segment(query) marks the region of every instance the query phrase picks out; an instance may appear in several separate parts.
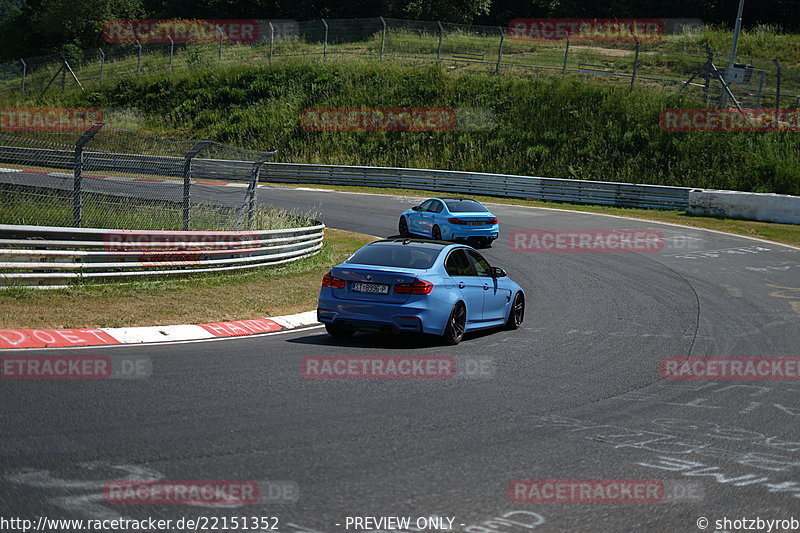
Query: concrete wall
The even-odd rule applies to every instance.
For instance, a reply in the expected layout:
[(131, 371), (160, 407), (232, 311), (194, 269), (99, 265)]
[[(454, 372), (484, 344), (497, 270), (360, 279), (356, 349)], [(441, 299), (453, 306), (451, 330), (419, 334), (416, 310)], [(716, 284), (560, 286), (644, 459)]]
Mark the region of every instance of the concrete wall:
[(696, 215), (705, 216), (713, 216), (781, 223), (800, 224), (800, 197), (786, 195), (751, 193), (716, 190), (703, 190), (697, 189), (689, 192), (689, 212)]

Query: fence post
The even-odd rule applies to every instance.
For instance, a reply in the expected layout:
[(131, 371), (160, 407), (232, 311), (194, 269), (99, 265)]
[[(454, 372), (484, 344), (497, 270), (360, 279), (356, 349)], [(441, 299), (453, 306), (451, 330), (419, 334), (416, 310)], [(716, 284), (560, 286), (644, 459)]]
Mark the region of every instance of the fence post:
[(498, 26), (500, 33), (500, 41), (499, 45), (497, 61), (495, 70), (495, 74), (499, 73), (501, 62), (504, 43), (504, 39), (505, 33), (503, 27)]
[(191, 215), (191, 193), (190, 189), (191, 183), (192, 160), (205, 146), (210, 140), (201, 140), (189, 151), (185, 155), (183, 174), (183, 231), (189, 231)]
[(271, 65), (273, 57), (274, 35), (274, 27), (271, 21), (269, 22), (268, 22), (270, 30), (270, 37), (269, 58), (269, 62)]
[(640, 43), (637, 37), (634, 34), (635, 46), (635, 53), (633, 69), (631, 77), (630, 90), (633, 90), (636, 76), (638, 68), (638, 61), (640, 49)]
[[(257, 192), (260, 170), (265, 163), (276, 153), (272, 151), (264, 153), (259, 159), (257, 159), (254, 163), (250, 178), (248, 185), (246, 202), (247, 204), (247, 225), (248, 229), (252, 229), (257, 201)], [(241, 222), (241, 213), (236, 225), (238, 226)]]
[(385, 39), (386, 39), (387, 28), (384, 17), (379, 17), (382, 25), (381, 43), (380, 54), (380, 59), (382, 60), (384, 56)]
[(219, 36), (218, 57), (218, 62), (221, 62), (222, 58), (222, 54), (223, 36), (224, 32), (221, 30), (219, 26), (218, 25), (215, 29)]
[(66, 77), (66, 66), (67, 62), (65, 57), (62, 55), (61, 81), (60, 86), (61, 84), (61, 90), (63, 93), (65, 89)]
[(566, 43), (565, 52), (562, 70), (562, 74), (565, 74), (566, 72), (567, 65), (569, 52), (570, 41), (569, 34), (570, 33), (566, 32)]
[(440, 21), (436, 21), (439, 29), (438, 43), (437, 54), (437, 61), (441, 61), (441, 52), (443, 37), (443, 27)]
[(713, 63), (714, 55), (713, 49), (707, 44), (705, 46), (707, 53), (708, 58), (707, 61), (705, 74), (704, 93), (704, 102), (707, 107), (709, 103), (709, 94), (711, 78), (711, 71)]
[(327, 56), (328, 33), (328, 25), (325, 19), (321, 19), (325, 29), (324, 37), (323, 54), (323, 59), (326, 60)]
[(782, 67), (776, 58), (772, 60), (777, 70), (776, 73), (776, 94), (775, 107), (776, 111), (780, 109), (781, 87), (781, 75)]
[(136, 43), (138, 47), (137, 64), (137, 74), (141, 74), (141, 64), (142, 50), (142, 46), (139, 40), (137, 39), (136, 38)]
[(98, 48), (101, 58), (100, 70), (99, 75), (99, 80), (102, 80), (104, 72), (105, 56), (105, 54), (102, 48)]
[(763, 90), (765, 82), (765, 78), (766, 72), (762, 70), (759, 73), (759, 85), (756, 103), (755, 107), (760, 109), (763, 106), (761, 106), (763, 95)]
[(174, 41), (170, 35), (167, 35), (170, 41), (170, 46), (169, 67), (169, 71), (171, 74), (173, 65), (174, 49)]
[(82, 178), (83, 156), (83, 149), (86, 143), (94, 137), (104, 125), (103, 123), (96, 123), (80, 137), (75, 146), (73, 176), (73, 223), (74, 227), (82, 227)]
[(25, 85), (27, 69), (27, 65), (25, 61), (21, 58), (20, 60), (23, 66), (23, 71), (21, 85), (21, 91), (25, 92)]

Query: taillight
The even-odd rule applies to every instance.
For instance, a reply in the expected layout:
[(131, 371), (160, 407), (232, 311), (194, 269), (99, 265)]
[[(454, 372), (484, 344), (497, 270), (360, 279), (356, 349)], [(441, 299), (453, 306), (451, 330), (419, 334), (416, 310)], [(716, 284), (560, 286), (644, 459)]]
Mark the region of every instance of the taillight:
[(487, 221), (487, 224), (497, 224), (498, 222), (498, 218), (492, 218)]
[(345, 280), (332, 276), (330, 271), (323, 276), (322, 283), (322, 287), (341, 288), (345, 288)]
[(394, 291), (399, 294), (424, 295), (428, 295), (432, 290), (434, 286), (432, 283), (422, 280), (416, 280), (412, 283), (396, 284)]
[(463, 225), (469, 223), (466, 221), (462, 220), (458, 218), (449, 218), (446, 220), (450, 223), (459, 225)]

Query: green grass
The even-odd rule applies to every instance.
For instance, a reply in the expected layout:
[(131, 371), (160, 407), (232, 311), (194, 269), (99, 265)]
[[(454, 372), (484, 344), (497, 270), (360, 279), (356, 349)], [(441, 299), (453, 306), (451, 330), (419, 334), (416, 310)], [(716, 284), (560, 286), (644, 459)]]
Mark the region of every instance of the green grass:
[[(85, 193), (83, 199), (82, 227), (151, 230), (184, 230), (182, 204), (176, 201), (147, 200), (90, 193)], [(18, 224), (60, 226), (70, 226), (74, 225), (72, 192), (40, 188), (18, 187), (0, 184), (0, 224)], [(190, 230), (230, 230), (237, 229), (270, 230), (309, 226), (314, 224), (318, 214), (284, 210), (260, 205), (254, 212), (252, 224), (248, 229), (246, 214), (240, 219), (240, 209), (209, 204), (194, 204), (190, 211)], [(242, 189), (242, 201), (245, 195)]]
[[(643, 86), (634, 91), (606, 80), (538, 75), (518, 76), (452, 71), (441, 65), (401, 66), (387, 62), (311, 61), (300, 58), (274, 64), (224, 65), (166, 75), (154, 74), (101, 84), (89, 91), (71, 90), (47, 95), (46, 105), (126, 110), (125, 116), (140, 116), (139, 129), (183, 137), (208, 138), (253, 150), (279, 149), (274, 161), (287, 162), (430, 168), (792, 194), (800, 194), (800, 153), (797, 149), (798, 133), (667, 133), (659, 128), (659, 113), (665, 108), (698, 106), (691, 97), (656, 87)], [(497, 127), (489, 131), (409, 132), (314, 132), (301, 129), (299, 117), (304, 108), (341, 106), (486, 108), (495, 114)], [(18, 105), (36, 104), (34, 99), (13, 102)]]

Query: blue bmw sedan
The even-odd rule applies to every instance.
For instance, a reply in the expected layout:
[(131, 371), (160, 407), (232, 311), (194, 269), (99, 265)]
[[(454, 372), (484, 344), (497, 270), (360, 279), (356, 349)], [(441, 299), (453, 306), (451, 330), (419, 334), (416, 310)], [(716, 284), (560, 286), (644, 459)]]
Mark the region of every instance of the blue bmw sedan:
[(391, 239), (373, 242), (361, 248), (343, 263), (334, 267), (323, 277), (317, 312), (318, 320), (324, 324), (328, 333), (335, 337), (348, 337), (356, 331), (368, 331), (390, 333), (415, 332), (441, 336), (446, 344), (454, 345), (460, 342), (465, 332), (491, 327), (503, 326), (516, 330), (524, 320), (525, 296), (520, 286), (509, 278), (503, 269), (493, 266), (472, 247), (447, 242), (416, 239)]
[(412, 235), (417, 235), (439, 240), (459, 241), (464, 240), (479, 243), (487, 247), (499, 236), (499, 228), (498, 219), (481, 203), (470, 199), (432, 198), (402, 213), (400, 218), (398, 227), (400, 236), (405, 237)]

